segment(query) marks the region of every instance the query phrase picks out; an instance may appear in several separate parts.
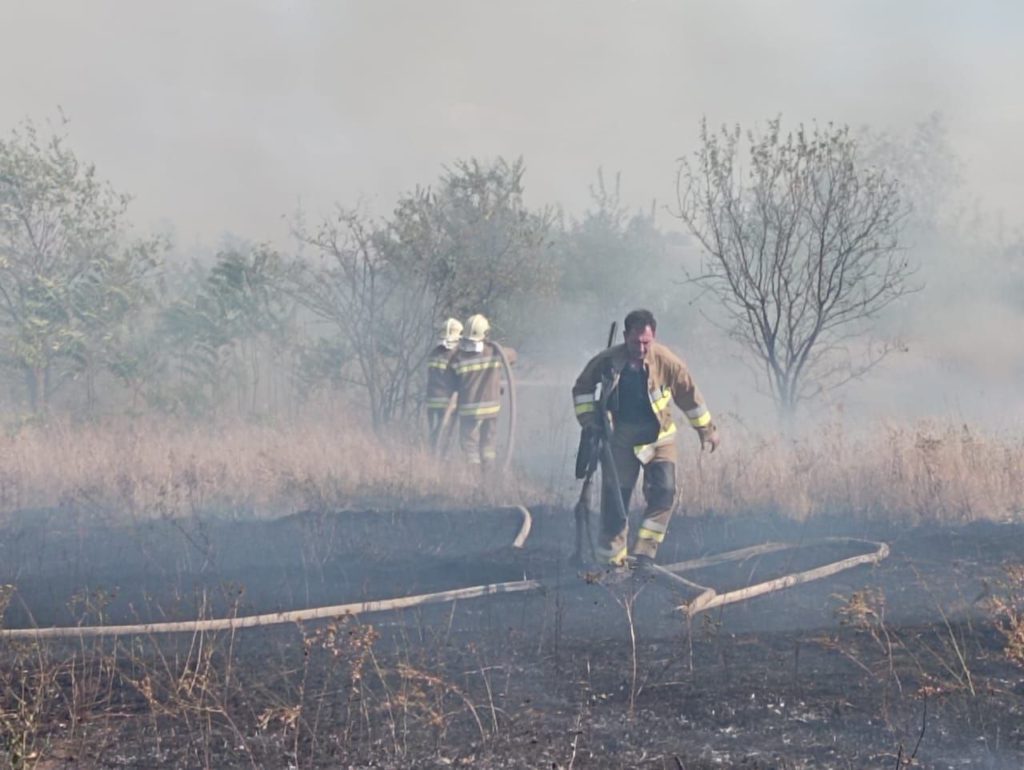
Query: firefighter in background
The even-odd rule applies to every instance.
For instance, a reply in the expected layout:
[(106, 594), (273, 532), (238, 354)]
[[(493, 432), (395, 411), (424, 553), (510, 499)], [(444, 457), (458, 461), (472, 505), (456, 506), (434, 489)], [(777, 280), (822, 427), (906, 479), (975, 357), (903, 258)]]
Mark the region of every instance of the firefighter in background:
[[(468, 318), (456, 353), (449, 364), (449, 371), (457, 386), (460, 444), (468, 463), (482, 468), (485, 472), (493, 466), (497, 458), (497, 427), (503, 390), (501, 382), (502, 362), (494, 344), (487, 339), (490, 329), (489, 321), (483, 314), (475, 314)], [(504, 352), (510, 364), (515, 362), (515, 350), (505, 347)]]
[[(601, 528), (597, 557), (613, 567), (626, 564), (628, 556), (628, 520), (622, 518), (621, 511), (628, 511), (631, 494), (642, 468), (646, 508), (633, 545), (635, 567), (652, 565), (673, 513), (675, 499), (676, 431), (670, 403), (676, 402), (700, 437), (701, 449), (715, 450), (719, 444), (718, 433), (702, 396), (683, 361), (655, 339), (657, 325), (653, 314), (646, 310), (634, 310), (624, 320), (624, 343), (607, 348), (588, 362), (572, 389), (576, 416), (584, 431), (603, 431), (602, 406), (609, 411), (611, 428), (610, 447), (620, 488), (615, 488), (611, 473), (602, 473)], [(621, 495), (621, 510), (612, 496)], [(596, 442), (585, 440), (580, 445), (596, 446)]]
[(462, 323), (454, 318), (447, 318), (440, 329), (440, 341), (427, 357), (427, 371), (426, 400), (429, 442), (433, 451), (439, 451), (441, 447), (442, 432), (456, 388), (456, 383), (449, 369), (449, 363), (457, 351), (463, 328)]

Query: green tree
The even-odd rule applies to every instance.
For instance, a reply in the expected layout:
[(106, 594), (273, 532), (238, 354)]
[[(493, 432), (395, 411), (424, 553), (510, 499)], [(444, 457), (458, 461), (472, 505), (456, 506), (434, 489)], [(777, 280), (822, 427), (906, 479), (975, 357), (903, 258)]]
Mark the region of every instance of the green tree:
[[(761, 135), (736, 129), (713, 133), (702, 122), (699, 147), (692, 158), (680, 162), (677, 184), (680, 217), (708, 255), (701, 273), (694, 278), (716, 300), (727, 330), (757, 362), (782, 413), (790, 416), (799, 404), (864, 375), (893, 349), (892, 342), (872, 340), (873, 325), (881, 311), (914, 288), (910, 283), (914, 270), (900, 247), (901, 228), (908, 212), (897, 181), (884, 169), (865, 165), (858, 144), (847, 127), (803, 128), (784, 135), (778, 118)], [(747, 149), (745, 169), (741, 150)]]
[(387, 258), (401, 270), (425, 278), (440, 313), (463, 316), (482, 311), (500, 326), (504, 319), (511, 319), (515, 308), (539, 295), (553, 293), (558, 272), (552, 258), (551, 239), (555, 216), (550, 209), (530, 210), (524, 200), (524, 164), (521, 158), (511, 162), (500, 158), (488, 164), (474, 159), (459, 161), (445, 170), (435, 188), (420, 188), (401, 198), (385, 230)]
[(576, 310), (572, 315), (581, 328), (570, 333), (590, 339), (602, 339), (601, 331), (610, 319), (620, 319), (629, 311), (637, 307), (647, 307), (670, 326), (679, 321), (678, 289), (673, 279), (673, 265), (668, 240), (656, 225), (653, 204), (649, 211), (630, 212), (621, 200), (621, 187), (619, 174), (610, 185), (599, 169), (595, 185), (590, 186), (591, 205), (579, 220), (573, 220), (561, 235), (558, 245), (560, 270), (559, 295), (564, 304), (571, 303)]
[(125, 217), (128, 199), (97, 178), (95, 166), (81, 162), (66, 145), (65, 137), (57, 133), (44, 139), (30, 121), (0, 141), (0, 357), (6, 369), (20, 377), (32, 410), (38, 413), (46, 410), (55, 391), (71, 380), (80, 378), (91, 392), (97, 373), (115, 364), (130, 321), (150, 295), (146, 279), (156, 263), (158, 241), (134, 241), (127, 244)]
[(163, 388), (160, 400), (172, 407), (183, 406), (193, 413), (207, 413), (233, 401), (241, 411), (251, 415), (260, 411), (258, 400), (264, 378), (281, 370), (294, 335), (293, 324), (295, 303), (289, 291), (291, 284), (290, 266), (273, 250), (264, 245), (248, 249), (232, 249), (219, 253), (213, 266), (202, 272), (193, 287), (164, 308), (155, 332), (156, 338), (166, 343), (166, 369), (174, 385), (169, 392)]
[(425, 358), (431, 348), (439, 321), (446, 315), (488, 314), (497, 327), (512, 316), (517, 303), (553, 288), (556, 269), (550, 258), (549, 235), (553, 218), (550, 211), (531, 212), (523, 202), (523, 163), (500, 160), (488, 165), (471, 159), (446, 170), (436, 188), (419, 188), (399, 200), (392, 218), (376, 223), (353, 211), (339, 208), (338, 213), (312, 230), (299, 221), (295, 229), (299, 241), (314, 248), (314, 257), (303, 261), (295, 289), (296, 299), (334, 329), (338, 343), (328, 349), (347, 352), (345, 376), (365, 392), (374, 425), (380, 427), (397, 419), (409, 419), (421, 402)]

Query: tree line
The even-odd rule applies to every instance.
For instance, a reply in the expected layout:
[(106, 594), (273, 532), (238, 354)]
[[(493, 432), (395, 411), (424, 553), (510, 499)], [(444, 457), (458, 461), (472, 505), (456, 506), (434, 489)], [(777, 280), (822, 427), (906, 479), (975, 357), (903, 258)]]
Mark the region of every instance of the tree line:
[[(128, 216), (130, 199), (101, 178), (95, 166), (76, 157), (62, 131), (44, 135), (28, 121), (0, 140), (0, 376), (9, 410), (43, 416), (62, 410), (84, 415), (150, 410), (204, 418), (233, 414), (249, 416), (286, 411), (323, 396), (353, 400), (378, 427), (415, 419), (421, 407), (424, 361), (442, 317), (485, 311), (501, 335), (528, 351), (531, 340), (551, 333), (578, 334), (591, 319), (613, 317), (626, 305), (643, 304), (666, 314), (696, 314), (679, 296), (698, 297), (706, 320), (736, 341), (784, 412), (865, 374), (894, 347), (877, 326), (883, 310), (923, 285), (905, 243), (916, 195), (911, 183), (936, 173), (939, 141), (918, 165), (911, 163), (914, 148), (838, 126), (785, 129), (777, 118), (759, 132), (701, 127), (696, 151), (679, 162), (675, 202), (634, 213), (621, 204), (619, 180), (597, 175), (587, 212), (574, 219), (555, 206), (529, 206), (524, 197), (526, 168), (522, 159), (460, 160), (443, 169), (437, 180), (399, 196), (389, 216), (375, 217), (345, 205), (315, 222), (297, 214), (290, 254), (266, 244), (234, 244), (209, 257), (169, 261), (165, 239), (133, 235)], [(660, 228), (657, 216), (672, 216), (675, 229)]]

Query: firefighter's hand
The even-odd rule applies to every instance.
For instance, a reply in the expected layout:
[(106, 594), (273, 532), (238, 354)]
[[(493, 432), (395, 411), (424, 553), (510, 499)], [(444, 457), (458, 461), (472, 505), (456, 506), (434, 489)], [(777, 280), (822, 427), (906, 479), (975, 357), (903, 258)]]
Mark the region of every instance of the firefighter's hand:
[(716, 427), (712, 424), (698, 430), (701, 446), (701, 451), (707, 449), (709, 453), (714, 453), (720, 444), (721, 440)]
[(596, 424), (590, 424), (583, 427), (581, 431), (581, 445), (584, 443), (595, 458), (599, 452), (600, 441), (603, 435), (600, 427)]
[(599, 452), (600, 432), (596, 425), (587, 425), (582, 428), (576, 462), (575, 473), (577, 479), (587, 478), (594, 470), (598, 461)]

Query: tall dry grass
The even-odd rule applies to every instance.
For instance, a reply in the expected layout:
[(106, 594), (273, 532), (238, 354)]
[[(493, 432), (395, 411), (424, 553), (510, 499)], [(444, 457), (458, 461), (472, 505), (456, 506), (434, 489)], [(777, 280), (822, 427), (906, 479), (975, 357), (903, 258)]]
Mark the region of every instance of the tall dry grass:
[(153, 418), (109, 421), (98, 425), (54, 422), (44, 426), (25, 426), (0, 438), (0, 513), (28, 509), (62, 507), (130, 517), (173, 516), (206, 511), (272, 516), (304, 509), (389, 506), (471, 505), (518, 499), (529, 492), (515, 478), (483, 486), (478, 475), (454, 461), (439, 461), (413, 436), (378, 437), (366, 425), (340, 415), (318, 414), (294, 421), (200, 425)]
[[(484, 485), (456, 459), (440, 462), (419, 443), (418, 431), (382, 438), (345, 415), (316, 414), (290, 423), (197, 425), (159, 419), (140, 419), (81, 425), (65, 423), (23, 427), (0, 437), (0, 512), (37, 508), (70, 507), (132, 517), (185, 514), (203, 510), (270, 516), (309, 508), (462, 506), (555, 500), (564, 503), (572, 468), (564, 468), (560, 494), (514, 476)], [(729, 515), (770, 512), (800, 518), (823, 513), (895, 519), (909, 522), (1019, 519), (1024, 508), (1024, 439), (980, 434), (960, 424), (935, 422), (910, 424), (879, 424), (853, 433), (836, 422), (807, 439), (768, 436), (732, 428), (722, 449), (713, 456), (699, 456), (694, 446), (683, 444), (679, 471), (680, 505), (685, 512)]]
[(696, 452), (685, 452), (680, 474), (682, 506), (689, 511), (726, 513), (774, 512), (800, 519), (822, 513), (898, 520), (911, 523), (1019, 519), (1024, 511), (1024, 439), (979, 433), (960, 423), (932, 421), (902, 424), (882, 422), (853, 431), (837, 423), (825, 426), (811, 438), (768, 437), (741, 431), (731, 434), (720, 455), (699, 457)]

